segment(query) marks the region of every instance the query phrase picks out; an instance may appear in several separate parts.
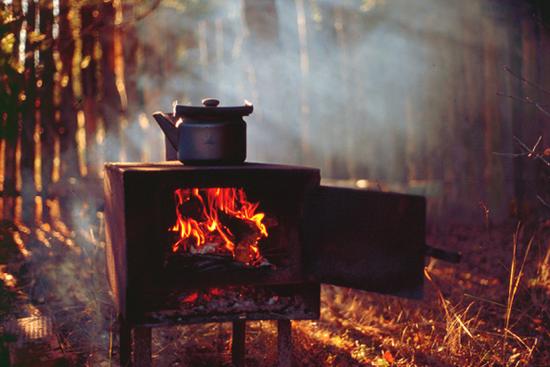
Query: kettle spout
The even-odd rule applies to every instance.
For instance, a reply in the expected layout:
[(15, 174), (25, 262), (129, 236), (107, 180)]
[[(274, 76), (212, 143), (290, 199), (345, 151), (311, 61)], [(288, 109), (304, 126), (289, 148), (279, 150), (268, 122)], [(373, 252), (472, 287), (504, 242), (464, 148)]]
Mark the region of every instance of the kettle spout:
[(179, 149), (178, 148), (178, 130), (169, 115), (162, 112), (157, 112), (152, 115), (164, 133), (175, 150)]

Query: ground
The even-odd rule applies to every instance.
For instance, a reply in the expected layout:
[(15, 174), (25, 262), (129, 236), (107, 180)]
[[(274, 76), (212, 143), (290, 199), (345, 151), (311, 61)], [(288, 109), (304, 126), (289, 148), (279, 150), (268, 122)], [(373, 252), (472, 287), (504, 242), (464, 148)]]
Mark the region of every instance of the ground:
[[(463, 261), (457, 265), (429, 259), (425, 269), (425, 294), (423, 300), (409, 300), (326, 285), (322, 287), (322, 315), (319, 321), (293, 321), (294, 357), (299, 366), (549, 366), (550, 360), (550, 224), (537, 221), (524, 226), (512, 219), (503, 225), (448, 225), (429, 228), (428, 242), (434, 246), (461, 251)], [(0, 316), (4, 322), (0, 365), (8, 364), (8, 358), (25, 366), (67, 365), (112, 366), (117, 359), (116, 320), (106, 281), (103, 253), (104, 237), (101, 212), (87, 204), (73, 207), (71, 220), (63, 220), (59, 214), (62, 207), (58, 201), (47, 201), (48, 217), (31, 225), (4, 221), (0, 225), (0, 257), (2, 285), (0, 300)], [(230, 366), (230, 324), (208, 324), (153, 329), (153, 357), (155, 366)], [(247, 343), (247, 364), (267, 366), (276, 364), (276, 326), (274, 322), (248, 322)], [(31, 316), (51, 323), (51, 330), (46, 330), (42, 336), (17, 341), (19, 330), (13, 328), (15, 320)]]

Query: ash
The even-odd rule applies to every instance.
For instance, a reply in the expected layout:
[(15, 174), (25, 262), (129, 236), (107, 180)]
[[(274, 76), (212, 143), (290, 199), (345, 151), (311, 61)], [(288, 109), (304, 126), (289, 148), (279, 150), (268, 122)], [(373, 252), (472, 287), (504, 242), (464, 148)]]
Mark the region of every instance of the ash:
[[(195, 318), (207, 318), (214, 321), (218, 319), (223, 320), (229, 320), (235, 318), (264, 319), (278, 319), (291, 317), (300, 318), (310, 318), (314, 311), (310, 309), (304, 296), (281, 291), (272, 287), (242, 286), (230, 286), (222, 288), (212, 288), (204, 290), (191, 290), (172, 294), (167, 303), (172, 305), (169, 310), (153, 311), (147, 315), (159, 322), (175, 319), (179, 322), (183, 322), (187, 319), (191, 322), (196, 322)], [(203, 322), (205, 320), (197, 320)]]

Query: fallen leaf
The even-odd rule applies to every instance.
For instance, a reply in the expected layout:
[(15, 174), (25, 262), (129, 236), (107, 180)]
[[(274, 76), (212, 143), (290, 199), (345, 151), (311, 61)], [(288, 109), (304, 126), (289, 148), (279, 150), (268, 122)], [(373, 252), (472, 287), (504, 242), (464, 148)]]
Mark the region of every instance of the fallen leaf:
[(385, 351), (383, 354), (384, 359), (390, 364), (393, 364), (395, 361), (393, 356), (390, 351)]

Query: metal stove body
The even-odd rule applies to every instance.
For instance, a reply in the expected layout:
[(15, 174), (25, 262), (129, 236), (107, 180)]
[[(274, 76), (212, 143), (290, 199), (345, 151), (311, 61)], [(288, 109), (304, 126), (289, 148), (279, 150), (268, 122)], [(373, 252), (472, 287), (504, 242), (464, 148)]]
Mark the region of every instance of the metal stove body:
[[(425, 246), (425, 199), (418, 196), (320, 186), (320, 173), (318, 169), (279, 165), (246, 163), (234, 166), (187, 166), (178, 162), (159, 163), (115, 163), (106, 165), (104, 177), (108, 275), (121, 321), (121, 356), (123, 365), (130, 364), (131, 330), (136, 327), (138, 331), (158, 325), (222, 321), (236, 321), (244, 328), (244, 320), (287, 320), (319, 318), (320, 284), (324, 283), (419, 299), (422, 293)], [(260, 249), (272, 266), (255, 268), (234, 266), (212, 266), (189, 260), (192, 255), (183, 259), (170, 252), (171, 240), (169, 230), (175, 219), (174, 191), (183, 188), (210, 188), (214, 187), (243, 188), (252, 202), (258, 202), (262, 211), (276, 222), (268, 237), (260, 241)], [(211, 301), (235, 294), (255, 301), (221, 306)], [(216, 294), (207, 293), (216, 288)], [(225, 295), (219, 297), (220, 289)]]

